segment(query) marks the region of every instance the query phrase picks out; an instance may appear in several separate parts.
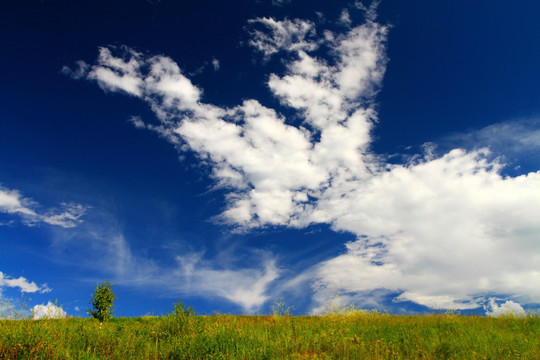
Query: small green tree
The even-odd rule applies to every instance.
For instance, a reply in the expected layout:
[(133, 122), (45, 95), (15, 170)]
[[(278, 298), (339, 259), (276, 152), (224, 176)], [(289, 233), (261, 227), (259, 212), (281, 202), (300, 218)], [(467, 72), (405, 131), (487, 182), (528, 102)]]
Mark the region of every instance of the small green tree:
[(97, 285), (91, 299), (90, 303), (92, 307), (88, 312), (91, 316), (100, 321), (100, 323), (111, 318), (113, 313), (112, 307), (113, 303), (116, 299), (113, 292), (111, 288), (114, 284), (113, 284), (108, 281), (106, 281), (101, 284)]

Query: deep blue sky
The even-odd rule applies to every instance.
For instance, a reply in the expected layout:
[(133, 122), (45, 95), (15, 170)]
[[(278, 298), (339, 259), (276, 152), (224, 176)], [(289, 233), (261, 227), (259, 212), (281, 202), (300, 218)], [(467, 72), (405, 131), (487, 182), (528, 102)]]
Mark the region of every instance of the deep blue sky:
[[(0, 1), (0, 34), (2, 49), (0, 80), (0, 295), (14, 298), (25, 290), (33, 305), (57, 300), (70, 315), (83, 315), (97, 281), (114, 281), (117, 295), (116, 315), (166, 314), (179, 296), (201, 313), (224, 312), (268, 312), (273, 300), (281, 296), (300, 313), (315, 312), (339, 291), (343, 302), (400, 313), (453, 308), (482, 313), (519, 303), (526, 309), (538, 309), (540, 292), (527, 284), (540, 280), (540, 223), (534, 211), (540, 210), (540, 87), (539, 2), (490, 1), (381, 1), (372, 18), (354, 2), (344, 1), (84, 1)], [(176, 94), (140, 84), (141, 94), (129, 94), (113, 80), (96, 75), (101, 68), (125, 75), (113, 65), (114, 58), (137, 62), (134, 78), (145, 79), (154, 58), (177, 63), (184, 80), (182, 94), (198, 88), (202, 94), (192, 102), (165, 106), (162, 98)], [(326, 69), (311, 80), (328, 93), (319, 99), (303, 86), (285, 91), (285, 75), (303, 77), (292, 65), (303, 52)], [(312, 147), (306, 150), (285, 140), (286, 130), (274, 123), (257, 129), (264, 119), (259, 113), (250, 126), (241, 103), (251, 99), (277, 113), (281, 123)], [(313, 31), (297, 40), (294, 26), (275, 36), (292, 36), (289, 44), (272, 43), (271, 18), (288, 25), (300, 18)], [(229, 115), (202, 126), (203, 133), (193, 133), (182, 124), (198, 125), (210, 109), (238, 110), (235, 121)], [(371, 127), (367, 133), (354, 132), (351, 119), (356, 109), (375, 111), (357, 124)], [(360, 91), (346, 88), (347, 80), (365, 70), (368, 74)], [(238, 125), (243, 135), (225, 139), (219, 121)], [(316, 145), (337, 127), (341, 131), (332, 144), (318, 152)], [(241, 185), (216, 173), (231, 166), (241, 175)], [(267, 56), (252, 41), (262, 35), (276, 52)], [(320, 110), (334, 94), (339, 99), (343, 117), (335, 110)], [(251, 205), (249, 218), (226, 212), (241, 203)], [(264, 175), (266, 161), (283, 152), (286, 156), (269, 166), (273, 176)], [(343, 80), (339, 74), (350, 54), (352, 73)], [(348, 54), (344, 38), (363, 48), (360, 53)], [(142, 127), (149, 124), (173, 131), (172, 137)], [(237, 146), (246, 138), (253, 146), (254, 156)], [(327, 121), (319, 126), (306, 114), (311, 110)], [(160, 120), (148, 105), (150, 101), (169, 117)], [(278, 133), (272, 152), (262, 139)], [(376, 60), (371, 68), (368, 60), (354, 60), (371, 51)], [(108, 49), (112, 57), (98, 61), (100, 49)], [(372, 36), (353, 38), (356, 28)], [(346, 144), (352, 144), (354, 156), (347, 152)]]

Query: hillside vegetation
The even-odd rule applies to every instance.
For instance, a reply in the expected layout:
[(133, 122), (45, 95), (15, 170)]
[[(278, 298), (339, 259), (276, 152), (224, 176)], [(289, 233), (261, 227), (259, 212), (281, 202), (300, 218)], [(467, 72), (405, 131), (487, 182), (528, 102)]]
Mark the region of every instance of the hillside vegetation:
[(0, 320), (0, 359), (288, 359), (540, 359), (540, 321), (538, 316), (496, 318), (448, 315), (402, 316), (361, 312), (320, 316), (238, 316), (228, 315), (194, 316), (177, 311), (175, 314), (160, 317), (114, 318), (101, 324), (94, 319), (71, 318), (40, 320)]

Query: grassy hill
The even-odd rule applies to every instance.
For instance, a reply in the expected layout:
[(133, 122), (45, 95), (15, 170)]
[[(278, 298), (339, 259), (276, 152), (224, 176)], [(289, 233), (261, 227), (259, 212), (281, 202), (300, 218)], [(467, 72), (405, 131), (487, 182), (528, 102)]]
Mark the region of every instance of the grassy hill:
[(0, 320), (0, 359), (366, 359), (540, 359), (540, 321), (538, 316), (494, 318), (450, 315), (398, 316), (375, 313), (356, 312), (349, 314), (318, 316), (242, 316), (224, 315), (202, 316), (171, 315), (158, 317), (115, 318), (102, 324), (93, 319), (74, 318), (43, 320)]

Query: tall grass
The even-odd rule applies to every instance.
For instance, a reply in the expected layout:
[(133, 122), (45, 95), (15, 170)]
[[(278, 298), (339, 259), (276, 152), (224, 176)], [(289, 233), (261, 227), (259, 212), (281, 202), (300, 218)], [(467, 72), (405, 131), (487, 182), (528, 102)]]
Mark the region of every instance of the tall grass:
[(24, 298), (24, 294), (22, 294), (20, 299), (16, 300), (9, 298), (2, 297), (0, 293), (0, 320), (5, 319), (18, 320), (31, 318), (32, 312), (28, 307), (26, 299)]
[(48, 320), (0, 320), (0, 359), (315, 359), (459, 359), (540, 359), (540, 321), (538, 316), (498, 318), (436, 315), (418, 316), (397, 316), (357, 311), (349, 314), (334, 314), (323, 316), (239, 316), (225, 315), (203, 316), (188, 316), (182, 312), (160, 317), (116, 318), (104, 323), (101, 328), (99, 322), (92, 319), (71, 318)]

